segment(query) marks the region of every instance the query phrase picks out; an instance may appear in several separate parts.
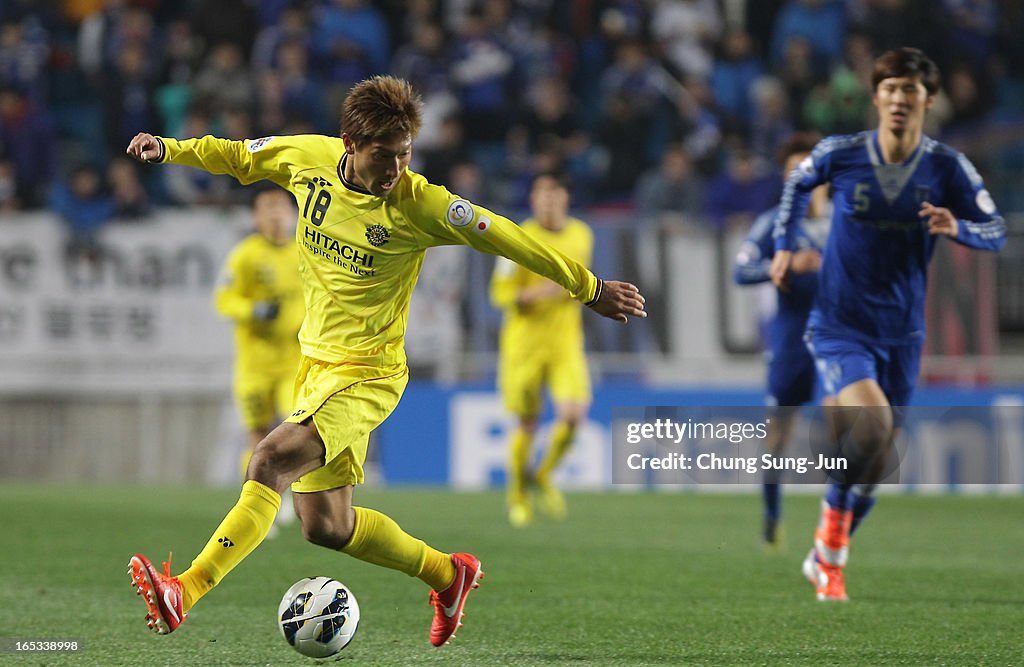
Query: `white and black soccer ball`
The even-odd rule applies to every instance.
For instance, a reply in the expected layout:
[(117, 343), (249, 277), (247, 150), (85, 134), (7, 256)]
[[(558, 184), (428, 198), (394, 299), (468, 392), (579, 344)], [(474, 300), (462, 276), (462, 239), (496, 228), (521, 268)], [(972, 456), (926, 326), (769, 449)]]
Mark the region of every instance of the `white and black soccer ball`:
[(305, 656), (323, 658), (336, 654), (348, 645), (354, 636), (360, 620), (360, 612), (356, 598), (343, 583), (328, 577), (321, 576), (301, 579), (289, 588), (282, 598), (278, 611), (279, 627), (284, 638), (294, 649)]

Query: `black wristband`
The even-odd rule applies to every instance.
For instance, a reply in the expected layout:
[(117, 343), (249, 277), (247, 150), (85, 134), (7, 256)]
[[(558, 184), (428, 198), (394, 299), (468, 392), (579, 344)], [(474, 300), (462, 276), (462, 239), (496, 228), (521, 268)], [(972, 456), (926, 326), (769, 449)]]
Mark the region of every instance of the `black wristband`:
[(585, 303), (586, 306), (591, 307), (597, 303), (600, 298), (602, 294), (604, 285), (604, 281), (597, 276), (598, 284), (597, 289), (595, 295), (593, 299)]
[(159, 145), (160, 151), (158, 157), (151, 162), (162, 163), (165, 157), (166, 153), (166, 149), (165, 145), (163, 141), (160, 137), (155, 137)]

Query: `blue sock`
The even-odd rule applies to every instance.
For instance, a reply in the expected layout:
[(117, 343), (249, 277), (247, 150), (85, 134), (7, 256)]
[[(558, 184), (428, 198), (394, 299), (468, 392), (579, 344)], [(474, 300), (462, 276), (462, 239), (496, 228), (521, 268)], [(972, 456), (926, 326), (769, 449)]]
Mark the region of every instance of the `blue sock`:
[(763, 497), (766, 518), (776, 521), (781, 517), (781, 485), (777, 483), (766, 483), (762, 485)]
[(851, 508), (853, 498), (851, 493), (852, 485), (833, 483), (829, 487), (825, 495), (825, 499), (827, 503), (831, 508), (845, 511)]
[(852, 508), (853, 514), (850, 531), (851, 537), (860, 523), (870, 512), (876, 501), (875, 497), (871, 495), (862, 495), (855, 493), (853, 494), (853, 506)]

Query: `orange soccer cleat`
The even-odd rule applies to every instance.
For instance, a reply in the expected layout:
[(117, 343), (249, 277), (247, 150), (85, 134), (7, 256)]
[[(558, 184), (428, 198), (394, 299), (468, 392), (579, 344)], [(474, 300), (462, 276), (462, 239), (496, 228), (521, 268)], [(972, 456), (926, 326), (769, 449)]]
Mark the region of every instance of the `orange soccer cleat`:
[(147, 608), (147, 626), (159, 634), (168, 634), (176, 629), (187, 617), (183, 610), (182, 589), (178, 578), (170, 576), (170, 557), (163, 564), (164, 574), (157, 572), (151, 562), (144, 555), (136, 554), (131, 558), (128, 571), (137, 594), (142, 596)]
[(462, 626), (463, 608), (470, 591), (479, 587), (479, 581), (484, 576), (479, 559), (470, 554), (462, 553), (451, 554), (452, 561), (456, 568), (456, 575), (452, 584), (442, 592), (431, 591), (429, 600), (431, 605), (436, 609), (430, 631), (430, 641), (433, 646), (442, 646), (455, 636), (456, 630)]
[(853, 514), (851, 510), (841, 510), (833, 508), (823, 501), (821, 513), (818, 526), (815, 532), (815, 548), (818, 554), (818, 560), (823, 564), (841, 567), (845, 566), (848, 558), (849, 544), (849, 537)]

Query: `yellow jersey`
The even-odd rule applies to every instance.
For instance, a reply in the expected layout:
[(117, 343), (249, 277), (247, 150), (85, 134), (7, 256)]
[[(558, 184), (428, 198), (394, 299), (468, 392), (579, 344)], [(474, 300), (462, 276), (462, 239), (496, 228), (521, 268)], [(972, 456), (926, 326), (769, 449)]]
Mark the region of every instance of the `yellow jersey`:
[(266, 178), (294, 194), (300, 214), (296, 234), (307, 314), (299, 335), (303, 354), (314, 359), (363, 367), (366, 377), (380, 377), (382, 371), (397, 370), (405, 365), (404, 340), (411, 296), (427, 247), (463, 244), (491, 254), (504, 256), (563, 286), (579, 301), (590, 302), (598, 297), (599, 280), (584, 266), (531, 236), (512, 221), (426, 181), (421, 175), (406, 170), (388, 195), (376, 196), (350, 189), (341, 181), (340, 170), (345, 148), (341, 138), (316, 135), (296, 135), (237, 141), (207, 137), (183, 140), (162, 138), (165, 162), (197, 167), (212, 173), (229, 174), (245, 185)]
[[(275, 245), (259, 234), (253, 234), (244, 239), (231, 251), (222, 270), (214, 296), (215, 307), (220, 314), (235, 322), (236, 370), (243, 374), (277, 373), (281, 371), (294, 372), (298, 365), (300, 354), (298, 335), (305, 313), (297, 247), (291, 243), (281, 246)], [(261, 302), (275, 302), (280, 307), (277, 316), (268, 322), (253, 318), (254, 305)]]
[[(547, 349), (583, 348), (582, 311), (567, 292), (540, 299), (521, 309), (515, 304), (519, 290), (542, 283), (544, 278), (517, 264), (500, 259), (496, 264), (491, 284), (491, 299), (493, 304), (505, 312), (501, 335), (501, 349), (504, 355), (519, 350), (527, 354)], [(533, 219), (523, 222), (522, 229), (530, 236), (556, 249), (566, 256), (585, 266), (590, 266), (593, 249), (593, 233), (587, 224), (575, 218), (569, 218), (565, 226), (556, 231), (546, 229)]]

